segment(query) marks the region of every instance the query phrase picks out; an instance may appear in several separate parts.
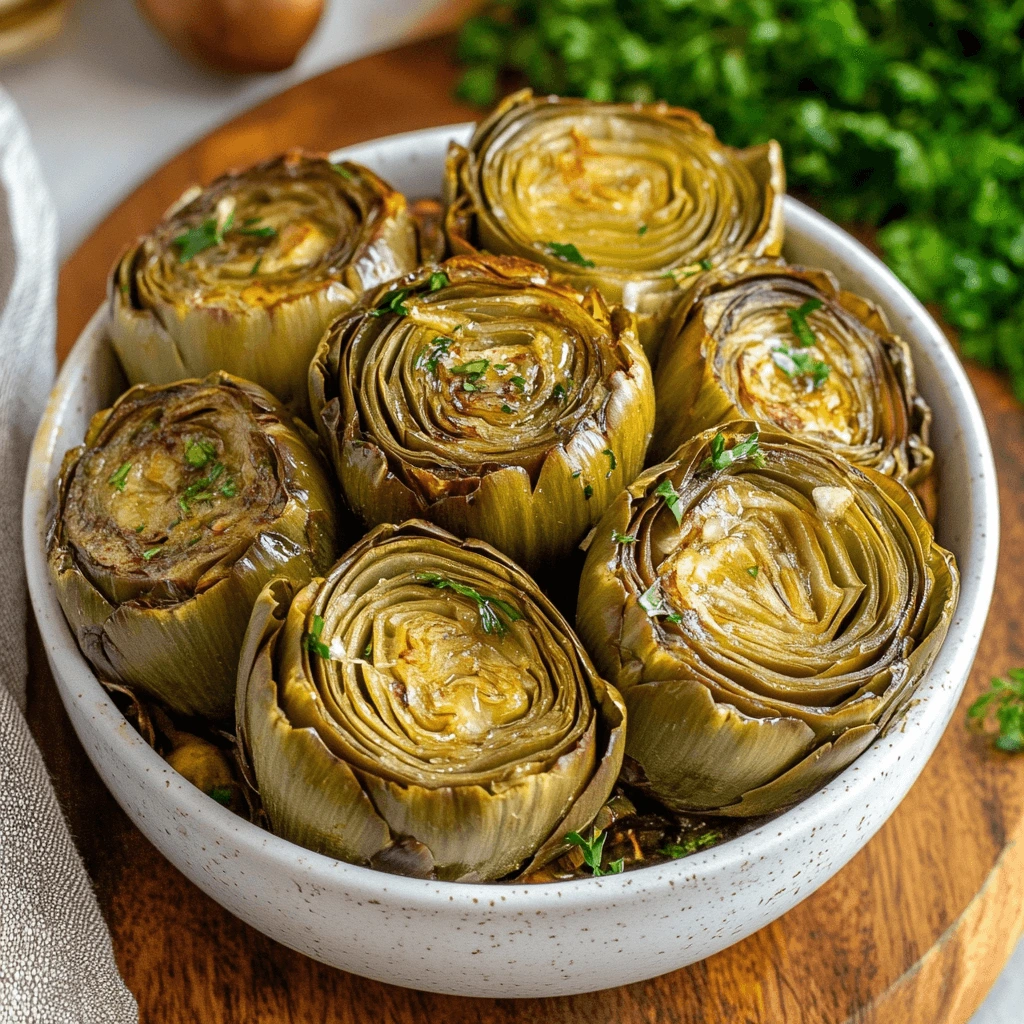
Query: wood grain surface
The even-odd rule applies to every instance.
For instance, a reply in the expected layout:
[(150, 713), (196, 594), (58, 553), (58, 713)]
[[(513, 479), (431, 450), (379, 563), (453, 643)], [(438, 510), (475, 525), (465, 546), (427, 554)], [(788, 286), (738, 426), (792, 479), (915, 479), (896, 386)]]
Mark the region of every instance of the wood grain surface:
[[(779, 921), (713, 958), (656, 980), (598, 994), (540, 1001), (476, 1000), (422, 994), (368, 981), (328, 968), (283, 948), (230, 916), (177, 872), (128, 821), (92, 771), (65, 715), (35, 638), (30, 717), (110, 925), (117, 959), (146, 1024), (280, 1024), (443, 1021), (447, 1024), (640, 1024), (960, 1024), (973, 1012), (1002, 968), (1024, 924), (1024, 757), (999, 754), (964, 728), (964, 709), (992, 676), (1024, 660), (1024, 413), (995, 374), (969, 368), (995, 443), (1003, 513), (1001, 561), (993, 608), (963, 703), (919, 781), (886, 825), (846, 869)], [(58, 347), (63, 356), (101, 299), (107, 270), (122, 247), (153, 224), (185, 187), (295, 145), (324, 150), (398, 131), (468, 119), (475, 113), (452, 99), (451, 41), (417, 43), (340, 68), (293, 88), (224, 126), (171, 161), (116, 209), (65, 264), (60, 277)]]

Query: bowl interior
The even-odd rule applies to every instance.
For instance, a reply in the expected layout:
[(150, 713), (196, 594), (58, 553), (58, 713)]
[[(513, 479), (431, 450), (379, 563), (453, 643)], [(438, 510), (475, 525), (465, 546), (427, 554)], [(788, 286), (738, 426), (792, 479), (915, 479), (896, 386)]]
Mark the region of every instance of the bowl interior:
[[(921, 727), (891, 730), (889, 740), (872, 745), (856, 763), (822, 789), (766, 826), (679, 862), (597, 880), (582, 880), (559, 886), (561, 900), (583, 904), (621, 898), (637, 874), (658, 871), (659, 877), (684, 879), (735, 869), (746, 861), (780, 850), (787, 830), (813, 830), (817, 824), (859, 807), (867, 780), (890, 773), (912, 746), (917, 757), (916, 771), (903, 775), (887, 815), (912, 783), (953, 712), (975, 654), (992, 593), (998, 544), (998, 504), (991, 448), (976, 399), (953, 349), (920, 304), (874, 256), (848, 235), (809, 208), (786, 197), (787, 259), (833, 270), (845, 286), (878, 302), (913, 349), (921, 390), (934, 411), (933, 438), (939, 476), (940, 506), (937, 537), (956, 554), (962, 574), (961, 600), (944, 646), (902, 721)], [(26, 483), (24, 529), (27, 568), (34, 609), (61, 694), (96, 765), (113, 748), (122, 762), (131, 762), (140, 788), (147, 788), (147, 776), (161, 787), (149, 794), (155, 802), (173, 797), (177, 806), (265, 861), (291, 866), (299, 858), (307, 871), (331, 886), (340, 883), (371, 893), (383, 877), (377, 872), (304, 851), (237, 817), (180, 779), (164, 793), (165, 764), (126, 723), (79, 652), (47, 578), (45, 538), (55, 479), (65, 450), (80, 442), (93, 412), (108, 405), (124, 387), (124, 377), (104, 336), (102, 308), (89, 324), (64, 365), (36, 437)], [(351, 147), (335, 155), (366, 164), (412, 198), (437, 194), (445, 150), (450, 140), (465, 141), (472, 126), (459, 125), (421, 131)], [(387, 887), (413, 906), (429, 907), (437, 903), (436, 892), (460, 903), (492, 895), (492, 887), (388, 877)], [(504, 888), (525, 912), (543, 903), (542, 886)], [(883, 815), (857, 840), (861, 846), (885, 819)], [(837, 871), (857, 848), (836, 863)]]

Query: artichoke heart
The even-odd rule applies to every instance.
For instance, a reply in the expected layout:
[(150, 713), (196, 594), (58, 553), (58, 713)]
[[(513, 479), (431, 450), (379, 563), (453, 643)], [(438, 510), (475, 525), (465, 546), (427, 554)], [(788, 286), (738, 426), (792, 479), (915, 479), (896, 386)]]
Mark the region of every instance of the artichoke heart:
[(909, 347), (892, 333), (882, 311), (870, 302), (842, 289), (829, 271), (790, 266), (777, 259), (738, 259), (698, 280), (683, 298), (664, 334), (655, 373), (658, 417), (650, 455), (657, 460), (668, 458), (677, 447), (695, 434), (734, 419), (750, 419), (782, 431), (817, 438), (854, 465), (870, 467), (914, 487), (929, 476), (934, 456), (928, 445), (931, 410), (918, 392)]
[(186, 193), (158, 226), (124, 253), (112, 270), (108, 291), (111, 340), (130, 383), (168, 383), (222, 369), (262, 385), (297, 412), (307, 412), (306, 374), (311, 356), (329, 322), (355, 305), (363, 292), (412, 270), (417, 264), (417, 232), (404, 197), (367, 169), (352, 163), (331, 164), (326, 158), (291, 152)]
[(775, 142), (741, 151), (719, 144), (712, 129), (695, 112), (663, 104), (617, 104), (556, 97), (536, 97), (527, 89), (505, 99), (476, 129), (467, 149), (454, 143), (449, 150), (445, 180), (446, 230), (452, 254), (484, 250), (536, 260), (581, 288), (598, 286), (607, 300), (638, 313), (641, 339), (650, 356), (655, 352), (661, 327), (678, 295), (677, 286), (735, 254), (778, 255), (783, 239), (782, 198), (786, 186), (781, 151)]
[(653, 427), (654, 405), (650, 368), (636, 337), (634, 317), (620, 308), (610, 312), (597, 292), (582, 295), (567, 285), (553, 284), (543, 267), (514, 257), (457, 257), (409, 276), (375, 295), (372, 308), (339, 320), (326, 334), (310, 367), (310, 398), (321, 439), (334, 464), (348, 503), (367, 525), (425, 517), (460, 536), (484, 539), (530, 569), (548, 568), (573, 550), (613, 498), (641, 470)]
[(608, 799), (622, 764), (626, 715), (619, 694), (599, 678), (572, 630), (527, 574), (487, 544), (456, 538), (425, 520), (381, 525), (352, 547), (326, 576), (302, 588), (285, 579), (270, 582), (256, 601), (240, 660), (236, 716), (240, 753), (248, 775), (254, 778), (274, 832), (294, 842), (340, 859), (398, 873), (451, 880), (482, 881), (537, 867), (569, 849), (564, 836), (590, 824)]
[(83, 652), (104, 680), (156, 698), (174, 711), (220, 719), (232, 715), (239, 650), (254, 601), (269, 579), (284, 576), (302, 585), (331, 564), (335, 548), (335, 509), (325, 472), (285, 409), (266, 390), (222, 372), (203, 379), (133, 387), (93, 419), (83, 445), (68, 451), (62, 466), (55, 517), (48, 540), (49, 566), (60, 603)]
[(737, 421), (693, 438), (664, 463), (648, 470), (614, 501), (595, 532), (583, 571), (576, 625), (600, 672), (622, 691), (630, 715), (626, 753), (637, 762), (644, 786), (673, 811), (744, 817), (774, 812), (798, 801), (843, 769), (905, 708), (945, 637), (959, 594), (959, 577), (953, 556), (938, 545), (919, 505), (902, 484), (871, 468), (852, 466), (818, 441), (776, 432), (758, 434), (752, 422)]

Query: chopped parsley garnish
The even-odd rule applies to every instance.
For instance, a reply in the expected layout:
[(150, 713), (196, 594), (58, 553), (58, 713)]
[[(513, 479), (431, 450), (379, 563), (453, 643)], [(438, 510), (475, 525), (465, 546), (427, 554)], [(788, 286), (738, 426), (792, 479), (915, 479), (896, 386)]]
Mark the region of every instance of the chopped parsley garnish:
[(776, 366), (791, 378), (805, 376), (811, 377), (814, 389), (820, 388), (828, 378), (830, 373), (830, 366), (825, 362), (815, 358), (808, 352), (789, 348), (783, 345), (771, 351), (772, 359)]
[[(638, 602), (650, 617), (667, 616), (673, 614), (665, 605), (659, 582), (655, 582), (639, 597)], [(674, 621), (682, 621), (678, 619)]]
[(485, 633), (503, 636), (508, 631), (509, 623), (521, 620), (523, 615), (510, 604), (495, 597), (483, 595), (473, 588), (449, 579), (436, 573), (423, 572), (414, 574), (414, 579), (439, 589), (450, 589), (460, 596), (466, 597), (476, 602), (481, 625)]
[(202, 533), (194, 535), (187, 543), (188, 548), (198, 543), (202, 540)]
[(124, 462), (108, 479), (108, 483), (118, 491), (122, 493), (125, 489), (128, 475), (132, 467), (132, 462)]
[(792, 329), (799, 342), (801, 347), (810, 347), (816, 345), (816, 338), (813, 331), (807, 322), (807, 316), (812, 312), (822, 307), (822, 300), (815, 298), (810, 298), (803, 303), (798, 308), (785, 310), (791, 322)]
[(141, 522), (135, 529), (134, 533), (138, 534), (144, 531), (146, 524)]
[(328, 646), (322, 639), (322, 634), (324, 627), (324, 619), (318, 615), (313, 615), (312, 629), (304, 634), (302, 640), (302, 645), (307, 652), (318, 655), (322, 660), (330, 660), (330, 651)]
[(735, 463), (749, 459), (759, 468), (763, 468), (767, 462), (759, 447), (758, 442), (759, 433), (755, 431), (742, 441), (734, 445), (732, 449), (726, 450), (725, 445), (725, 439), (723, 434), (717, 433), (710, 443), (710, 456), (705, 459), (701, 465), (702, 470), (709, 467), (715, 470), (722, 470)]
[(608, 473), (606, 474), (606, 478), (610, 477), (612, 472), (617, 468), (617, 461), (614, 452), (609, 448), (605, 448), (602, 453), (608, 457), (610, 461), (610, 467)]
[(549, 253), (559, 259), (586, 268), (590, 268), (596, 266), (593, 261), (585, 258), (573, 243), (560, 243), (551, 241), (546, 243), (546, 248)]
[(637, 232), (639, 236), (643, 236), (647, 232), (648, 228), (648, 224), (641, 224), (639, 227)]
[(713, 265), (710, 259), (701, 259), (698, 264), (701, 269), (705, 271), (710, 271)]
[(637, 538), (635, 535), (623, 534), (613, 530), (612, 536), (613, 542), (619, 544), (631, 544), (636, 542)]
[(590, 500), (594, 493), (592, 485), (586, 484), (583, 491), (584, 496), (585, 500)]
[(185, 441), (184, 455), (185, 461), (193, 468), (200, 469), (206, 466), (209, 461), (216, 456), (216, 446), (207, 439), (193, 440)]
[(436, 291), (448, 286), (451, 283), (448, 277), (444, 272), (438, 271), (430, 274), (429, 281), (429, 288), (430, 292)]
[(511, 383), (521, 392), (525, 391), (526, 381), (524, 377), (516, 375), (510, 378)]
[(431, 374), (436, 374), (438, 363), (441, 357), (447, 354), (455, 340), (440, 336), (434, 339), (431, 347), (422, 349), (416, 360), (416, 368), (425, 367)]
[(712, 845), (719, 840), (719, 834), (712, 831), (686, 837), (679, 843), (667, 844), (659, 850), (660, 854), (676, 859), (687, 856)]
[(451, 368), (450, 373), (465, 377), (462, 385), (464, 391), (471, 392), (484, 390), (478, 383), (480, 378), (484, 375), (490, 364), (488, 359), (479, 359)]
[(494, 364), (494, 369), (497, 371), (502, 371), (506, 369), (508, 364), (501, 363), (503, 364)]
[(332, 164), (330, 166), (333, 171), (345, 180), (353, 180), (355, 175), (347, 168), (340, 164)]
[(149, 561), (161, 552), (163, 546), (154, 546), (143, 552), (142, 556), (145, 561)]
[(574, 471), (571, 475), (573, 479), (578, 479), (581, 475), (581, 471), (577, 470), (578, 471)]
[(262, 262), (263, 256), (261, 255), (254, 263), (250, 271), (250, 276), (255, 276), (257, 275)]
[(221, 486), (220, 491), (221, 495), (228, 498), (234, 498), (237, 494), (237, 484), (233, 478), (230, 478)]
[(214, 786), (208, 791), (208, 795), (217, 802), (225, 806), (230, 806), (232, 795), (232, 789), (228, 786)]
[[(213, 501), (216, 496), (215, 492), (211, 489), (215, 483), (223, 474), (225, 470), (224, 464), (220, 462), (215, 462), (207, 475), (188, 486), (179, 499), (179, 506), (183, 512), (188, 512), (191, 501)], [(225, 493), (223, 488), (229, 486), (233, 489), (235, 485), (229, 480), (222, 486), (221, 493)], [(225, 494), (225, 496), (235, 496), (232, 494)]]
[(568, 832), (565, 837), (565, 841), (580, 848), (583, 854), (584, 863), (590, 868), (594, 877), (621, 873), (624, 865), (624, 860), (620, 859), (609, 864), (607, 869), (602, 869), (601, 865), (606, 836), (603, 832), (592, 836), (590, 840), (585, 839), (577, 832)]
[(994, 717), (998, 730), (994, 740), (995, 747), (1002, 751), (1014, 753), (1024, 750), (1024, 668), (1009, 669), (1006, 677), (996, 677), (991, 680), (990, 689), (979, 697), (970, 707), (967, 713), (969, 724), (982, 731), (990, 714)]
[(501, 410), (503, 413), (510, 414), (514, 411), (512, 408), (506, 404), (501, 405)]
[(259, 227), (255, 226), (249, 227), (245, 226), (235, 229), (237, 233), (244, 235), (263, 238), (269, 238), (277, 235), (277, 230), (271, 226), (268, 225)]
[(370, 315), (378, 317), (391, 313), (401, 316), (408, 316), (408, 310), (404, 303), (405, 298), (410, 294), (411, 288), (400, 288), (387, 294), (379, 306), (370, 311)]
[(683, 510), (680, 497), (670, 480), (664, 480), (655, 488), (653, 493), (663, 498), (667, 506), (678, 524), (681, 524)]
[(373, 652), (373, 640), (372, 636), (364, 648), (363, 655), (364, 659), (367, 659), (371, 657)]
[(208, 249), (221, 244), (225, 233), (232, 227), (234, 216), (233, 210), (224, 221), (222, 225), (218, 223), (218, 217), (209, 217), (199, 225), (186, 231), (172, 240), (172, 244), (179, 247), (179, 263), (186, 263), (196, 255)]
[(758, 575), (759, 569), (758, 565), (752, 565), (745, 570), (751, 577), (756, 579)]

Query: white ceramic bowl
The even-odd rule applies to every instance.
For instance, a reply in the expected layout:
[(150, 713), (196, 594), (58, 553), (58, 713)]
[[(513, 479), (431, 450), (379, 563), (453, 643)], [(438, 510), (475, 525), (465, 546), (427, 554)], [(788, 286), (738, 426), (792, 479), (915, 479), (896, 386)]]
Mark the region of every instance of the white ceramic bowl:
[[(765, 827), (683, 860), (605, 878), (533, 886), (441, 883), (388, 875), (305, 851), (235, 816), (175, 773), (132, 729), (105, 694), (68, 629), (46, 571), (44, 541), (55, 476), (65, 449), (80, 442), (93, 411), (111, 404), (124, 382), (105, 337), (102, 311), (93, 318), (64, 365), (35, 439), (25, 493), (24, 540), (31, 596), (53, 673), (73, 725), (95, 767), (128, 815), (172, 863), (225, 908), (280, 942), (337, 967), (379, 980), (436, 991), (479, 996), (554, 996), (620, 985), (662, 974), (718, 952), (782, 915), (838, 871), (874, 834), (914, 783), (952, 714), (974, 658), (993, 589), (999, 529), (996, 481), (990, 445), (975, 397), (957, 358), (932, 319), (897, 279), (860, 244), (808, 207), (786, 199), (786, 255), (793, 261), (831, 268), (846, 286), (879, 302), (913, 349), (921, 390), (932, 406), (940, 489), (939, 540), (955, 552), (963, 576), (960, 604), (943, 648), (903, 720), (830, 784)], [(350, 148), (343, 155), (368, 165), (410, 196), (437, 194), (448, 139), (466, 139), (469, 125), (409, 133)]]

